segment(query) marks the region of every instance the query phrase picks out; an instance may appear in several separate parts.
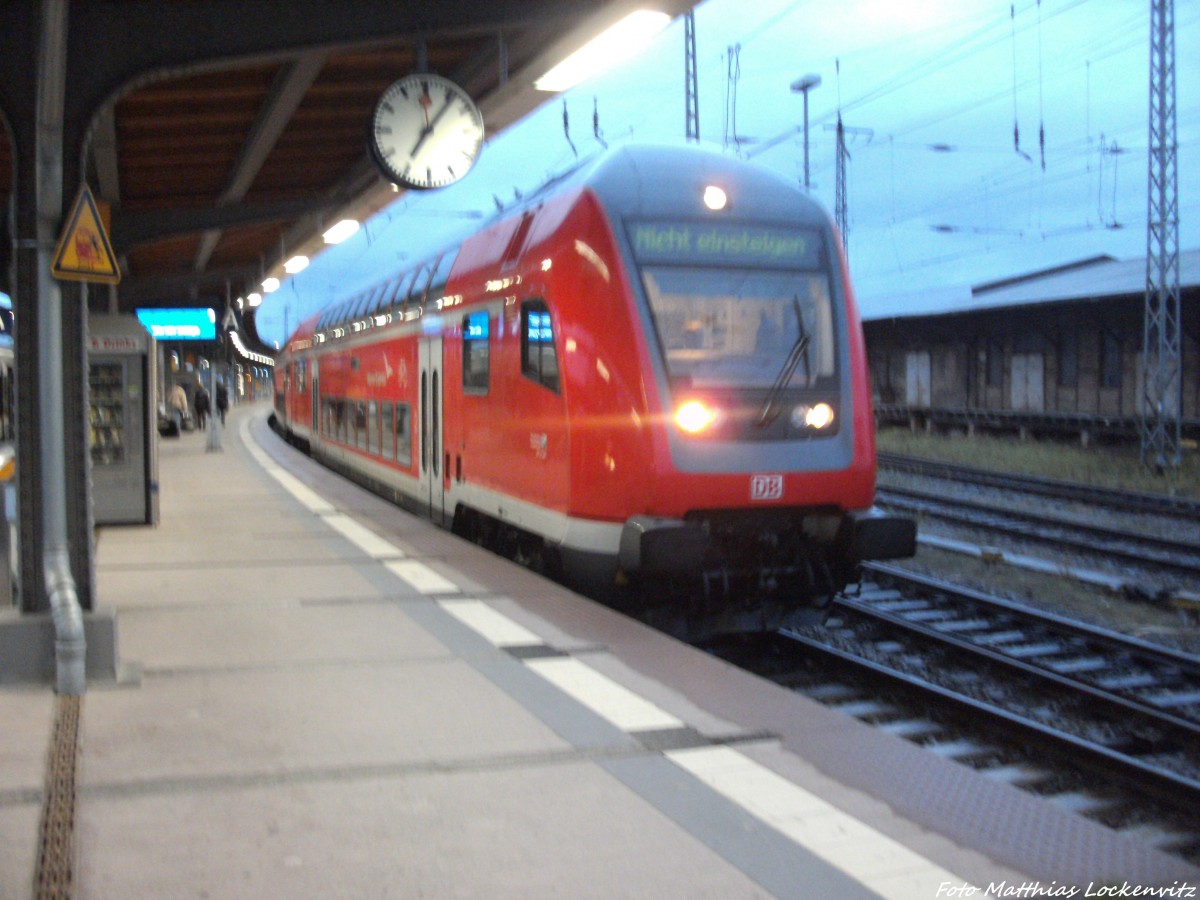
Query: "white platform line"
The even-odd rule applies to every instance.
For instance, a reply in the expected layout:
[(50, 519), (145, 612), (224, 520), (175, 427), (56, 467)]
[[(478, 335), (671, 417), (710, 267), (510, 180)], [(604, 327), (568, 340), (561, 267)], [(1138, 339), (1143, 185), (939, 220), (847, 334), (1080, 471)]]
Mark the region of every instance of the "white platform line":
[[(985, 896), (967, 882), (729, 747), (703, 747), (665, 752), (666, 757), (718, 793), (885, 898), (935, 896), (943, 883), (963, 888), (972, 896)], [(573, 657), (525, 660), (525, 665), (567, 694), (625, 732), (683, 728), (686, 723)], [(398, 558), (403, 552), (345, 515), (271, 460), (249, 437), (248, 419), (240, 424), (243, 442), (257, 462), (306, 508), (322, 517), (338, 532), (422, 594), (458, 593), (459, 587), (421, 562)], [(442, 600), (438, 605), (498, 647), (544, 644), (538, 636), (480, 600)]]
[(384, 566), (423, 595), (436, 594), (459, 593), (461, 588), (423, 563), (413, 560), (402, 561), (384, 561)]
[(369, 556), (376, 559), (393, 559), (402, 558), (406, 555), (393, 544), (342, 512), (325, 515), (323, 520)]
[(240, 434), (243, 444), (257, 463), (289, 493), (311, 512), (320, 515), (336, 512), (335, 508), (328, 501), (321, 497), (276, 463), (250, 438), (249, 428), (250, 418), (244, 418), (240, 425)]
[(684, 722), (592, 668), (573, 658), (559, 657), (527, 660), (525, 665), (594, 712), (626, 732), (679, 728), (684, 727)]
[(936, 896), (939, 886), (947, 883), (967, 891), (958, 896), (986, 896), (982, 890), (974, 890), (969, 883), (737, 751), (727, 747), (706, 747), (665, 752), (666, 756), (697, 779), (883, 897)]
[(541, 645), (545, 643), (540, 637), (493, 608), (483, 601), (475, 599), (450, 599), (438, 601), (440, 606), (460, 621), (478, 633), (495, 646), (499, 648), (521, 646)]

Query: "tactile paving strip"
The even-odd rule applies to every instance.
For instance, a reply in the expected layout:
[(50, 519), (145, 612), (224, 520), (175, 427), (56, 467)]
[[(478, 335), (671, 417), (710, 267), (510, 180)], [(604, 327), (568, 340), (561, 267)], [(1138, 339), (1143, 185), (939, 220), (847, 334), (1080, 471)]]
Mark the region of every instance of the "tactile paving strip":
[(34, 896), (39, 900), (64, 900), (71, 897), (73, 877), (73, 850), (79, 752), (79, 726), (82, 698), (78, 696), (59, 696), (57, 703), (57, 712), (48, 755), (47, 775), (42, 810), (37, 864), (34, 880)]

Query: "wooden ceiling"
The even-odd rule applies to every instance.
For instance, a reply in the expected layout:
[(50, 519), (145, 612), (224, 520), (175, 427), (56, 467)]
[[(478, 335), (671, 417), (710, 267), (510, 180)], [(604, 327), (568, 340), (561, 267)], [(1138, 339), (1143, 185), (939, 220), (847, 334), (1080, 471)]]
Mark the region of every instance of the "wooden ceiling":
[[(118, 33), (111, 41), (156, 62), (153, 69), (112, 66), (125, 80), (108, 91), (76, 132), (87, 134), (84, 149), (88, 180), (97, 198), (111, 207), (111, 239), (123, 273), (114, 301), (121, 312), (147, 306), (209, 305), (221, 312), (227, 297), (245, 294), (288, 255), (319, 252), (321, 230), (344, 216), (363, 218), (396, 197), (368, 157), (367, 126), (375, 101), (396, 78), (423, 69), (445, 75), (463, 85), (481, 107), (489, 135), (497, 134), (551, 96), (534, 91), (531, 82), (581, 41), (633, 8), (622, 0), (553, 0), (549, 2), (413, 2), (354, 0), (339, 3), (197, 0), (71, 0), (70, 16), (94, 16), (81, 26), (103, 44), (100, 22)], [(0, 199), (9, 209), (19, 162), (9, 130), (0, 127)], [(147, 32), (122, 45), (118, 35), (146, 15), (163, 17), (162, 35)], [(675, 15), (690, 9), (696, 0), (666, 0), (649, 4)], [(8, 273), (0, 270), (0, 288), (12, 293)], [(13, 240), (6, 222), (0, 226), (6, 245)]]

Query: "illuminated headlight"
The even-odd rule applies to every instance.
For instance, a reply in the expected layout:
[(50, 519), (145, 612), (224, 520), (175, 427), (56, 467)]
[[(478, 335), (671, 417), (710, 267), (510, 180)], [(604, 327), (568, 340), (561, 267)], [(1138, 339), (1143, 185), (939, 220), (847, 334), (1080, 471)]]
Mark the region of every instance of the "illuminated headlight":
[(717, 411), (698, 400), (691, 400), (682, 404), (675, 412), (675, 421), (679, 428), (689, 434), (698, 434), (711, 427), (717, 419)]
[(719, 211), (726, 207), (728, 200), (726, 192), (718, 186), (714, 185), (707, 185), (704, 190), (703, 195), (703, 201), (706, 207), (714, 211)]
[(805, 429), (819, 431), (828, 430), (833, 424), (835, 420), (835, 414), (833, 409), (828, 403), (820, 402), (813, 404), (802, 404), (795, 407), (792, 412), (791, 419), (793, 426), (799, 429)]

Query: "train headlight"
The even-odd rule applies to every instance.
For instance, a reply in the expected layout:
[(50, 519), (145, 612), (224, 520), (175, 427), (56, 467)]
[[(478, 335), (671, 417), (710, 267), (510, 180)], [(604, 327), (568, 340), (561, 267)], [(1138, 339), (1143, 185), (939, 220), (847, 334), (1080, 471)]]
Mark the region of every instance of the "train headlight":
[(797, 428), (815, 431), (824, 431), (829, 429), (835, 421), (835, 413), (833, 409), (828, 403), (820, 402), (813, 404), (802, 404), (795, 407), (792, 412), (791, 419), (793, 426)]
[(714, 211), (724, 210), (728, 202), (728, 198), (726, 193), (723, 189), (716, 185), (707, 185), (704, 190), (702, 197), (704, 203), (707, 208)]
[(678, 407), (675, 413), (675, 421), (679, 428), (689, 434), (699, 434), (712, 426), (718, 418), (717, 411), (700, 401), (696, 400), (689, 400)]

